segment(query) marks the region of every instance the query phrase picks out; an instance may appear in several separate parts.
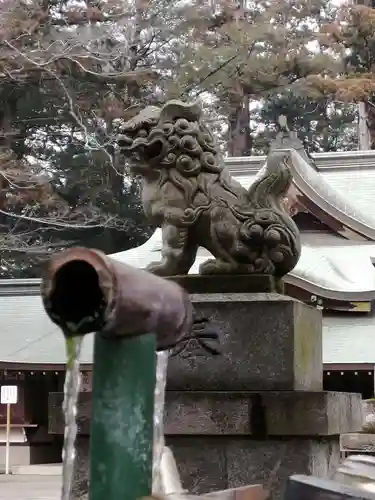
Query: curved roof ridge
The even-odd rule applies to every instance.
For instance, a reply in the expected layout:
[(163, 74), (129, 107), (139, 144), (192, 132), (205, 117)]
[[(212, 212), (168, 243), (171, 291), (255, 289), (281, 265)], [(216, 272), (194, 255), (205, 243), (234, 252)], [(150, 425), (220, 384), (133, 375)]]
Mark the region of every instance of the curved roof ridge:
[[(293, 182), (301, 196), (297, 196), (298, 201), (314, 214), (317, 217), (337, 232), (347, 239), (355, 239), (356, 236), (375, 241), (375, 215), (363, 211), (356, 208), (354, 203), (330, 185), (311, 163), (306, 161), (296, 149), (290, 148), (291, 156), (289, 162), (293, 175)], [(330, 218), (340, 223), (340, 225), (329, 223)], [(354, 236), (344, 229), (349, 229), (355, 233)]]
[(367, 239), (375, 242), (375, 215), (356, 208), (354, 203), (343, 194), (333, 188), (319, 172), (316, 166), (314, 158), (306, 151), (302, 142), (298, 137), (296, 132), (282, 131), (271, 144), (270, 151), (288, 151), (290, 156), (288, 161), (293, 174), (293, 182), (298, 192), (296, 198), (298, 202), (334, 231), (348, 239)]

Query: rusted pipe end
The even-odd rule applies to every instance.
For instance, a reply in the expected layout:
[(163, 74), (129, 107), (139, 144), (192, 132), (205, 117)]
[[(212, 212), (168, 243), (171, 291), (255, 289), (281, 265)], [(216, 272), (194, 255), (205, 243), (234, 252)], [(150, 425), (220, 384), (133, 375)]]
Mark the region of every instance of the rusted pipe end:
[(42, 278), (41, 289), (44, 306), (52, 321), (62, 328), (65, 333), (70, 336), (79, 335), (101, 330), (104, 326), (110, 305), (113, 301), (114, 291), (114, 277), (105, 255), (96, 250), (81, 248), (73, 248), (62, 252), (53, 257), (49, 262)]
[(162, 349), (172, 347), (191, 331), (193, 320), (193, 308), (187, 292), (175, 283), (117, 261), (96, 250), (81, 248), (73, 248), (56, 255), (49, 261), (42, 279), (41, 289), (44, 306), (49, 317), (69, 336), (82, 335), (92, 332), (100, 332), (107, 337), (136, 336), (153, 332), (157, 338), (157, 348)]

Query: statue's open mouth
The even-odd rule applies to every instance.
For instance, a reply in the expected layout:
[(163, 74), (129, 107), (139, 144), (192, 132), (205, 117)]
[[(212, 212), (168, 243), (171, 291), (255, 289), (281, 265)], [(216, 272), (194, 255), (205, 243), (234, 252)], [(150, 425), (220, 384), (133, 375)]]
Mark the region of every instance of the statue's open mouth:
[(162, 138), (156, 137), (150, 141), (146, 138), (139, 137), (134, 140), (127, 136), (120, 136), (118, 140), (119, 145), (123, 154), (136, 161), (145, 161), (154, 163), (160, 161), (166, 153), (166, 145)]

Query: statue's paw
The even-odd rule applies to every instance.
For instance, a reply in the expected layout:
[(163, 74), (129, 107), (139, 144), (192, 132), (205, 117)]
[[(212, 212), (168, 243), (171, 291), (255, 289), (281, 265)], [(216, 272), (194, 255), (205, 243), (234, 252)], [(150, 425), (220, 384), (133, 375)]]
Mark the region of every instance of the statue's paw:
[(146, 267), (146, 271), (147, 271), (153, 274), (164, 277), (168, 276), (172, 276), (176, 274), (174, 269), (173, 269), (168, 265), (162, 262), (153, 262)]
[(253, 264), (246, 264), (230, 263), (216, 259), (212, 259), (205, 262), (200, 266), (199, 271), (200, 275), (210, 275), (217, 274), (215, 275), (226, 274), (241, 274), (245, 275), (258, 274), (273, 274), (267, 270), (263, 269), (261, 270), (256, 268)]
[(235, 270), (233, 264), (222, 261), (215, 259), (211, 259), (200, 265), (199, 270), (199, 274), (203, 275), (216, 274), (224, 274), (233, 273)]

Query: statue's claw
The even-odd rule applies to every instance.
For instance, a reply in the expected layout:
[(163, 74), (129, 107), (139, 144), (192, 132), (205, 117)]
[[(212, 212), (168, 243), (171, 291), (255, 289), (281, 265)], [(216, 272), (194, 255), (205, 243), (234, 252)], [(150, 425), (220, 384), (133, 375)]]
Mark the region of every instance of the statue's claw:
[(151, 273), (162, 277), (173, 276), (175, 273), (174, 267), (170, 266), (168, 263), (164, 262), (153, 262), (146, 267), (146, 270)]
[(199, 270), (199, 274), (205, 275), (220, 274), (229, 274), (234, 272), (237, 266), (231, 263), (225, 262), (218, 259), (210, 259), (200, 265)]

